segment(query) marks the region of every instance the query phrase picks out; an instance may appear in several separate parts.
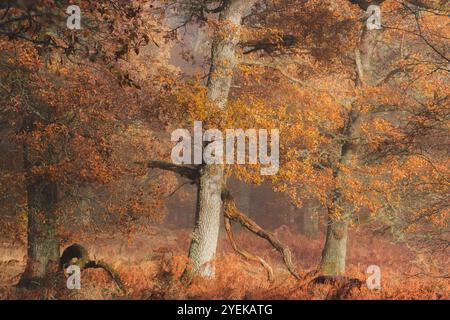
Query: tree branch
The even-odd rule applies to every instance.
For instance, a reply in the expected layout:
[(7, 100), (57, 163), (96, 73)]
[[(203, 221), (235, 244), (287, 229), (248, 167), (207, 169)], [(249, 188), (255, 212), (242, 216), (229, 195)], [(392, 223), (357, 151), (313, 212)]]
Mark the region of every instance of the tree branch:
[[(290, 272), (295, 278), (300, 280), (301, 278), (296, 269), (292, 261), (292, 254), (289, 248), (281, 243), (276, 237), (276, 236), (264, 230), (251, 219), (237, 209), (233, 198), (228, 190), (225, 187), (222, 191), (222, 197), (224, 205), (224, 216), (230, 220), (240, 224), (251, 232), (266, 240), (283, 256), (284, 262)], [(271, 267), (267, 268), (267, 263), (262, 259), (242, 250), (237, 251), (250, 259), (258, 261), (265, 267), (269, 274), (270, 279)]]
[(273, 283), (273, 271), (269, 264), (263, 259), (245, 250), (240, 248), (237, 244), (233, 234), (231, 221), (229, 217), (225, 215), (224, 222), (225, 229), (226, 231), (229, 239), (234, 250), (244, 257), (249, 260), (258, 262), (267, 270), (268, 276), (268, 280)]
[(198, 166), (178, 165), (171, 163), (163, 161), (150, 161), (146, 162), (136, 162), (136, 164), (144, 165), (150, 169), (159, 169), (176, 173), (186, 178), (191, 180), (193, 182), (197, 183), (199, 176), (199, 171), (200, 167)]

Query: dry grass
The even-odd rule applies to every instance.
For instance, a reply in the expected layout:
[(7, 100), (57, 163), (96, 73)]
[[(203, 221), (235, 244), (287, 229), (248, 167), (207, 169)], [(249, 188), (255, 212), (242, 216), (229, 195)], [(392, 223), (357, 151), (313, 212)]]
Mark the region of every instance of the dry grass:
[[(216, 278), (212, 280), (196, 279), (188, 286), (177, 281), (187, 262), (186, 254), (189, 244), (189, 230), (174, 231), (159, 228), (148, 234), (140, 234), (132, 240), (99, 238), (86, 244), (93, 256), (111, 263), (121, 274), (128, 291), (125, 296), (118, 290), (103, 270), (85, 270), (82, 274), (82, 289), (71, 291), (65, 288), (65, 280), (62, 278), (52, 282), (50, 289), (26, 290), (13, 287), (24, 267), (25, 248), (8, 246), (4, 243), (0, 248), (0, 299), (331, 299), (338, 288), (328, 285), (310, 285), (308, 281), (298, 282), (286, 271), (278, 254), (263, 241), (243, 232), (237, 234), (237, 241), (264, 258), (274, 267), (275, 277), (274, 283), (268, 283), (264, 270), (258, 265), (247, 262), (233, 252), (225, 238), (221, 238), (216, 263)], [(346, 294), (338, 297), (341, 299), (449, 299), (449, 280), (444, 278), (408, 276), (418, 272), (416, 264), (417, 256), (401, 245), (394, 245), (381, 238), (363, 236), (362, 232), (353, 231), (351, 235), (348, 250), (347, 276), (366, 280), (365, 269), (372, 264), (380, 266), (382, 273), (382, 290), (370, 290), (364, 286), (352, 290)], [(309, 239), (286, 228), (280, 228), (276, 232), (281, 240), (288, 244), (292, 250), (297, 261), (297, 266), (303, 275), (314, 269), (319, 261), (323, 239)], [(447, 257), (439, 257), (446, 266)]]

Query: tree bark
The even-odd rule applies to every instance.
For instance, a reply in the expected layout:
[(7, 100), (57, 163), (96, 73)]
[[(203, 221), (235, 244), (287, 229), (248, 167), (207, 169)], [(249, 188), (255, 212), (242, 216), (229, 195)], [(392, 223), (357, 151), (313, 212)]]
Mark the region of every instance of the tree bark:
[[(348, 223), (346, 215), (338, 213), (340, 207), (345, 208), (344, 200), (342, 198), (341, 192), (337, 186), (333, 191), (333, 197), (330, 205), (328, 209), (328, 219), (326, 239), (319, 268), (320, 272), (325, 275), (339, 275), (345, 273), (346, 250), (348, 235)], [(338, 166), (348, 164), (352, 158), (356, 156), (356, 144), (349, 141), (353, 140), (348, 139), (341, 147), (339, 164), (333, 173), (336, 185), (341, 178), (343, 174)], [(353, 136), (353, 130), (357, 121), (357, 117), (354, 112), (351, 112), (348, 121), (342, 133), (349, 138)]]
[(48, 272), (53, 271), (53, 267), (58, 265), (59, 261), (60, 246), (57, 234), (55, 209), (57, 202), (57, 185), (46, 176), (39, 176), (35, 177), (31, 176), (29, 171), (32, 166), (32, 162), (30, 158), (29, 147), (25, 145), (24, 152), (24, 166), (27, 171), (27, 192), (28, 214), (27, 239), (27, 263), (18, 285), (27, 287), (33, 285), (38, 285)]
[[(196, 222), (189, 251), (189, 264), (182, 277), (187, 280), (196, 275), (207, 278), (214, 278), (214, 265), (213, 261), (215, 257), (218, 239), (222, 206), (221, 192), (224, 181), (224, 170), (223, 165), (204, 165), (200, 172), (196, 217)], [(255, 1), (231, 0), (225, 2), (219, 17), (219, 27), (216, 33), (212, 48), (212, 55), (211, 66), (207, 85), (208, 89), (206, 96), (211, 102), (221, 109), (225, 109), (233, 76), (233, 71), (236, 65), (236, 48), (240, 38), (241, 20), (246, 11), (252, 6)]]
[(214, 261), (219, 233), (222, 204), (221, 196), (223, 177), (223, 166), (219, 165), (210, 165), (202, 168), (200, 174), (197, 198), (196, 218), (196, 222), (192, 236), (192, 239), (189, 251), (189, 264), (183, 276), (186, 279), (190, 279), (193, 275), (198, 275), (206, 278), (210, 278), (214, 277)]
[[(328, 209), (328, 220), (326, 241), (322, 253), (322, 257), (319, 266), (319, 270), (322, 274), (331, 276), (343, 274), (345, 272), (346, 250), (348, 235), (348, 218), (346, 214), (337, 214), (338, 209), (346, 208), (339, 188), (335, 188), (333, 192), (331, 203)], [(375, 66), (373, 60), (377, 44), (383, 34), (383, 30), (369, 30), (364, 27), (358, 48), (355, 52), (356, 72), (356, 87), (362, 89), (367, 85), (375, 85), (376, 81), (376, 76), (374, 70)], [(362, 116), (358, 106), (353, 106), (349, 114), (346, 124), (343, 128), (342, 135), (347, 139), (341, 146), (339, 163), (333, 173), (336, 183), (343, 178), (343, 174), (339, 166), (350, 164), (352, 160), (357, 156), (357, 132)]]
[[(51, 144), (45, 146), (45, 151), (39, 150), (29, 143), (25, 142), (23, 149), (23, 165), (26, 177), (27, 201), (28, 218), (27, 227), (27, 261), (25, 270), (21, 276), (18, 285), (27, 287), (31, 286), (40, 285), (45, 282), (46, 276), (57, 272), (59, 263), (60, 247), (59, 237), (57, 233), (57, 223), (56, 208), (58, 200), (58, 191), (57, 184), (49, 174), (36, 174), (31, 171), (35, 165), (44, 166), (53, 164), (54, 151)], [(29, 110), (24, 106), (26, 112), (23, 120), (22, 131), (28, 134), (33, 133), (36, 129), (36, 122), (38, 121), (47, 125), (54, 121), (55, 113), (55, 109), (35, 98), (27, 86), (24, 86), (23, 91), (33, 103), (34, 107)], [(57, 51), (50, 53), (53, 63), (59, 63), (61, 54)]]
[(346, 253), (348, 234), (348, 226), (347, 221), (335, 221), (331, 218), (329, 218), (327, 229), (326, 241), (324, 249), (322, 253), (322, 257), (320, 267), (320, 272), (325, 275), (339, 275), (345, 273)]

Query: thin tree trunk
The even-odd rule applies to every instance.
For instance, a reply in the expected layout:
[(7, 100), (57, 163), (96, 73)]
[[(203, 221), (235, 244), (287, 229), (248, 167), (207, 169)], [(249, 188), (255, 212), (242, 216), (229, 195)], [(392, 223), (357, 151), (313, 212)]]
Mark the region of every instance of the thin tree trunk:
[(307, 237), (312, 238), (317, 236), (319, 232), (319, 218), (312, 208), (307, 207), (303, 210), (302, 219), (303, 217), (302, 226), (302, 234), (306, 235)]
[[(251, 198), (252, 194), (252, 189), (250, 184), (238, 180), (235, 185), (236, 189), (236, 195), (235, 197), (237, 205), (240, 211), (244, 213), (250, 218), (252, 218)], [(235, 231), (242, 231), (242, 227), (240, 224), (236, 224), (238, 225), (233, 226)]]
[[(215, 257), (218, 239), (222, 206), (221, 192), (224, 181), (224, 170), (222, 165), (205, 165), (200, 172), (196, 221), (192, 240), (189, 251), (189, 258), (190, 262), (183, 276), (184, 280), (196, 275), (208, 278), (214, 277), (214, 266), (213, 261)], [(236, 48), (239, 41), (242, 17), (255, 1), (235, 0), (229, 0), (225, 2), (219, 18), (219, 28), (216, 33), (212, 48), (212, 59), (208, 82), (207, 98), (221, 109), (225, 109), (233, 76), (233, 71), (236, 65)]]
[(252, 187), (250, 184), (243, 182), (239, 181), (238, 187), (239, 193), (237, 197), (239, 201), (239, 206), (242, 212), (246, 212), (247, 216), (251, 217), (252, 207), (251, 209), (252, 193)]

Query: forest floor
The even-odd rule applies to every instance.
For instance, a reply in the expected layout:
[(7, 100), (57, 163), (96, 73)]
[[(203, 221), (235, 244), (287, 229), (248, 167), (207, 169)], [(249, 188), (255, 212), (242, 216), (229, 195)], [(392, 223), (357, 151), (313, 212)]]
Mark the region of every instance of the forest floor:
[[(26, 290), (14, 287), (25, 265), (25, 246), (13, 246), (4, 240), (0, 244), (0, 299), (333, 299), (449, 299), (450, 286), (449, 278), (435, 276), (442, 271), (432, 264), (438, 261), (448, 266), (448, 256), (434, 257), (434, 262), (426, 261), (424, 256), (414, 253), (403, 245), (393, 244), (381, 237), (368, 236), (362, 232), (352, 231), (349, 240), (347, 266), (347, 276), (365, 281), (369, 275), (365, 273), (368, 265), (378, 265), (381, 270), (381, 290), (371, 290), (364, 284), (360, 288), (356, 287), (344, 294), (336, 295), (339, 286), (328, 284), (312, 284), (307, 281), (298, 281), (287, 272), (278, 253), (262, 240), (246, 232), (237, 232), (236, 237), (239, 244), (264, 258), (273, 267), (275, 278), (273, 283), (268, 282), (265, 270), (258, 264), (247, 261), (236, 254), (229, 244), (225, 234), (221, 235), (216, 262), (216, 278), (212, 280), (196, 279), (188, 286), (178, 281), (187, 261), (186, 255), (190, 239), (190, 230), (179, 230), (156, 227), (131, 237), (98, 235), (94, 241), (79, 242), (88, 249), (92, 258), (105, 260), (120, 273), (127, 289), (126, 294), (120, 292), (103, 269), (83, 269), (81, 282), (82, 286), (81, 290), (69, 290), (63, 287), (47, 289)], [(275, 231), (279, 238), (290, 247), (293, 252), (298, 269), (303, 276), (315, 268), (320, 260), (323, 238), (311, 239), (290, 231), (286, 226)]]

